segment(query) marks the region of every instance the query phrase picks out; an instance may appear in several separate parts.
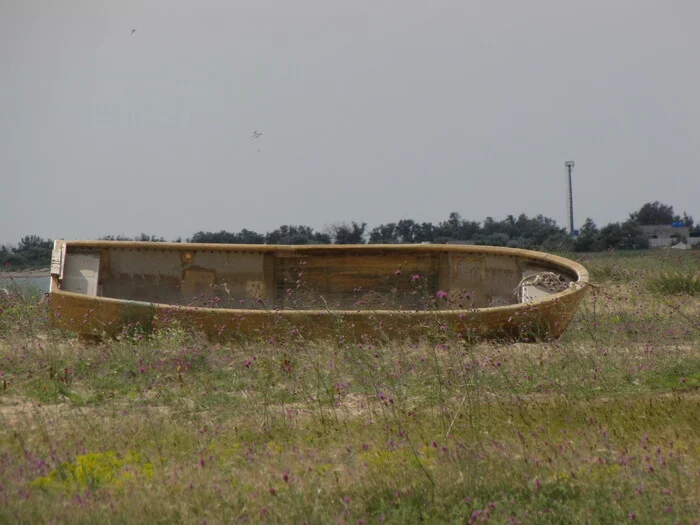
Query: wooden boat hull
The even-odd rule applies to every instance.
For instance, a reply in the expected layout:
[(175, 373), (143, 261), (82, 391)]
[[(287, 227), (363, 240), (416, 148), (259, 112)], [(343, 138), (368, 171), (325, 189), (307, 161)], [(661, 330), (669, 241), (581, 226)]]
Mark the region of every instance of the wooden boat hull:
[(559, 337), (568, 326), (587, 288), (588, 273), (582, 266), (570, 260), (540, 252), (496, 247), (449, 245), (320, 245), (304, 246), (220, 245), (102, 241), (55, 241), (49, 304), (54, 325), (85, 335), (116, 335), (130, 327), (148, 331), (176, 324), (205, 333), (211, 339), (296, 337), (315, 340), (328, 338), (411, 339), (442, 332), (457, 336)]

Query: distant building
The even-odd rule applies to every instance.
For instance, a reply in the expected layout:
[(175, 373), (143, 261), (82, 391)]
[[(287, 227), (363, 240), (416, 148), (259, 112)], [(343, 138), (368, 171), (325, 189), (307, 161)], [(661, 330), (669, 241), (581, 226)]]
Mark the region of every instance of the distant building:
[(689, 238), (690, 228), (683, 223), (675, 223), (671, 225), (641, 225), (640, 228), (644, 234), (649, 240), (651, 248), (657, 248), (670, 247), (682, 243), (687, 243), (693, 238)]

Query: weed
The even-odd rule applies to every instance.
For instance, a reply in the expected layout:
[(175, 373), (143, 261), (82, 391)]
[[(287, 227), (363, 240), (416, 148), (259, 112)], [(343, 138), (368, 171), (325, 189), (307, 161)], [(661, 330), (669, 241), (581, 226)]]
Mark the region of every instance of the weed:
[(700, 293), (700, 272), (676, 272), (672, 273), (663, 273), (659, 276), (653, 277), (648, 280), (648, 287), (651, 291), (666, 294), (683, 294), (692, 295)]

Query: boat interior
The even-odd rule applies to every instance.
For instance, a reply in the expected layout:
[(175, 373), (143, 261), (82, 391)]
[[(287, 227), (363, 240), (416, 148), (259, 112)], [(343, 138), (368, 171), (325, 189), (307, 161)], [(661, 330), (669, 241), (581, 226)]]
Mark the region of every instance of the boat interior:
[(188, 245), (145, 243), (72, 243), (63, 241), (54, 251), (52, 266), (52, 288), (86, 295), (152, 303), (238, 309), (260, 308), (353, 310), (358, 309), (396, 310), (435, 307), (442, 309), (475, 309), (529, 302), (564, 290), (579, 278), (574, 271), (553, 262), (523, 255), (521, 250), (501, 253), (491, 250), (450, 250), (441, 245), (420, 246), (413, 250), (388, 246), (339, 247), (307, 246), (297, 250), (293, 247)]

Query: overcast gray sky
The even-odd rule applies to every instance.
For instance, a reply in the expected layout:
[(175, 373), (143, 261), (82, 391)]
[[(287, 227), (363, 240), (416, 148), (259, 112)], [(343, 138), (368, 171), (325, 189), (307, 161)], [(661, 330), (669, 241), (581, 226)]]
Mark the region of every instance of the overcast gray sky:
[(700, 218), (700, 3), (696, 0), (482, 0), (345, 0), (0, 0), (0, 242), (15, 242), (28, 233), (54, 238), (95, 238), (109, 234), (158, 234), (170, 239), (199, 231), (251, 229), (263, 233), (284, 224), (305, 224), (320, 230), (333, 222), (366, 221), (369, 227), (405, 218), (438, 223), (455, 210), (467, 219), (541, 213), (567, 225), (565, 160), (573, 159), (576, 226), (589, 215), (600, 225), (622, 220), (647, 201), (658, 200)]

